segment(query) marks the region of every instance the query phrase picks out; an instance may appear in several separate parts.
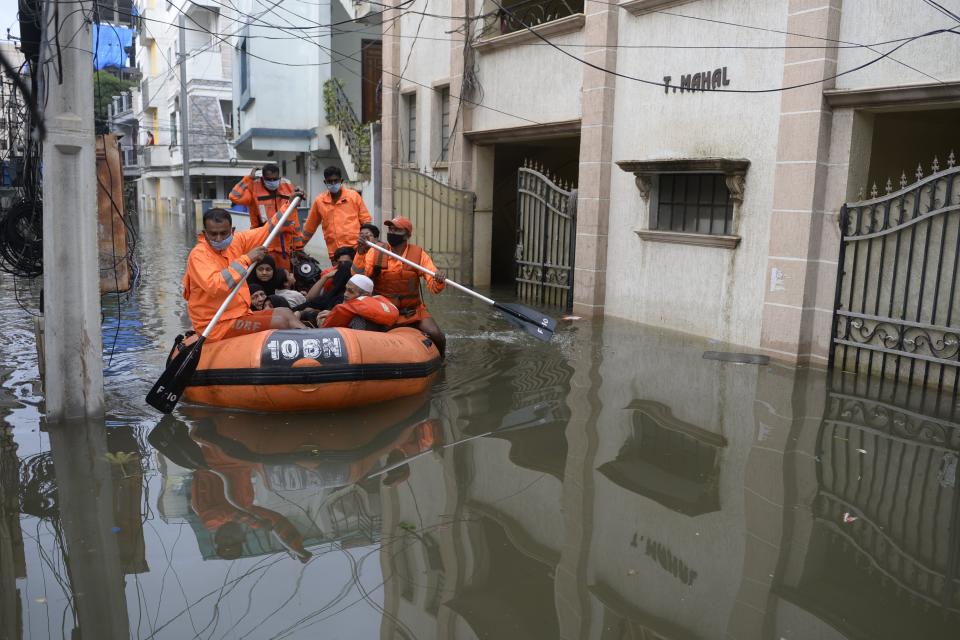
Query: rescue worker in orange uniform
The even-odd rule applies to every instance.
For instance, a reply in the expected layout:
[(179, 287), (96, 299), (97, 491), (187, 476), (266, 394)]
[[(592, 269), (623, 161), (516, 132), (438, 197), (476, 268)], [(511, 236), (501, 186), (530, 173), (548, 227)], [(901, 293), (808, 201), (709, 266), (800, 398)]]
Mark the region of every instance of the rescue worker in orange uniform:
[(387, 298), (398, 308), (400, 316), (396, 326), (413, 326), (429, 336), (439, 350), (441, 357), (445, 357), (445, 336), (427, 309), (421, 297), (419, 279), (423, 278), (431, 292), (436, 294), (443, 290), (446, 277), (445, 273), (437, 270), (430, 256), (419, 246), (409, 243), (409, 239), (413, 232), (412, 221), (399, 215), (383, 224), (388, 227), (387, 240), (393, 252), (435, 273), (432, 277), (378, 251), (384, 258), (382, 267), (377, 274), (377, 261), (368, 256), (365, 267), (365, 275), (374, 281), (374, 292)]
[[(202, 333), (232, 289), (243, 278), (244, 270), (264, 257), (267, 251), (261, 246), (282, 215), (275, 214), (264, 227), (238, 232), (233, 231), (230, 213), (223, 209), (213, 207), (203, 215), (204, 230), (198, 235), (198, 242), (188, 256), (186, 272), (183, 278), (183, 294), (194, 330), (198, 333)], [(242, 286), (207, 339), (211, 341), (272, 329), (291, 329), (304, 327), (290, 309), (279, 308), (251, 311), (251, 295), (248, 286)], [(292, 227), (284, 227), (282, 233), (287, 234), (295, 233)]]
[(360, 194), (342, 184), (342, 175), (339, 168), (331, 166), (324, 169), (324, 180), (327, 190), (316, 197), (312, 205), (302, 233), (302, 243), (305, 247), (321, 225), (331, 263), (335, 262), (334, 253), (341, 246), (355, 246), (359, 236), (361, 224), (369, 223), (372, 219)]
[[(305, 193), (285, 178), (281, 178), (278, 165), (271, 163), (263, 165), (260, 179), (255, 177), (256, 169), (251, 170), (250, 174), (242, 179), (230, 192), (229, 198), (232, 203), (247, 207), (250, 219), (250, 228), (255, 229), (266, 225), (268, 220), (276, 213), (282, 213), (295, 195), (300, 195), (301, 201), (305, 200)], [(303, 242), (300, 236), (300, 221), (295, 211), (288, 219), (286, 224), (295, 230), (296, 234), (289, 237), (282, 235), (276, 238), (271, 244), (269, 251), (279, 269), (291, 270), (291, 256), (302, 249)]]
[(366, 242), (372, 243), (388, 249), (390, 247), (385, 243), (380, 241), (380, 230), (374, 223), (366, 223), (360, 226), (360, 240), (357, 246), (353, 264), (353, 273), (365, 273), (365, 264), (368, 257), (373, 260), (378, 275), (382, 269), (386, 255), (369, 247)]
[(323, 319), (322, 328), (343, 327), (365, 330), (383, 331), (395, 325), (399, 317), (399, 312), (395, 305), (383, 296), (373, 295), (374, 283), (370, 278), (361, 274), (352, 275), (346, 286), (343, 303), (336, 305), (332, 310), (320, 312), (318, 320)]

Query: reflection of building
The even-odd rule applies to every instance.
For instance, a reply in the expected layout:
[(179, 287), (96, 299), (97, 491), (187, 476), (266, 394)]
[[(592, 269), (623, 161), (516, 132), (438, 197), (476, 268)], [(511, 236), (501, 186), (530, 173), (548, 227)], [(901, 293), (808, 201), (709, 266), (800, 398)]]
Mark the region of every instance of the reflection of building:
[(23, 624), (20, 601), (21, 595), (16, 582), (26, 577), (26, 568), (22, 532), (20, 527), (19, 482), (19, 461), (16, 455), (17, 446), (13, 440), (11, 430), (5, 425), (0, 427), (0, 638), (21, 638), (23, 634)]
[[(603, 344), (618, 344), (599, 361), (577, 362), (565, 371), (546, 358), (541, 367), (557, 374), (545, 387), (565, 399), (563, 420), (511, 432), (510, 438), (484, 438), (419, 464), (409, 480), (411, 491), (383, 491), (385, 545), (380, 560), (386, 578), (382, 637), (656, 639), (867, 638), (952, 638), (960, 618), (960, 597), (956, 457), (960, 447), (960, 426), (915, 408), (909, 412), (850, 393), (824, 396), (827, 380), (822, 374), (703, 361), (703, 342), (654, 334), (609, 321), (581, 332), (603, 332)], [(470, 400), (447, 408), (468, 433), (484, 433), (510, 412), (495, 381), (476, 382)], [(515, 453), (524, 439), (549, 451), (543, 458)], [(636, 368), (641, 359), (671, 362), (668, 368)], [(857, 520), (845, 524), (847, 511)]]
[[(806, 550), (801, 573), (784, 577), (775, 590), (789, 606), (801, 607), (850, 637), (892, 638), (940, 638), (944, 624), (957, 628), (960, 623), (960, 488), (957, 481), (957, 458), (960, 451), (960, 423), (852, 394), (844, 388), (828, 395), (826, 413), (816, 441), (818, 458), (817, 493), (803, 544), (796, 547)], [(792, 548), (784, 552), (789, 563), (802, 561)]]

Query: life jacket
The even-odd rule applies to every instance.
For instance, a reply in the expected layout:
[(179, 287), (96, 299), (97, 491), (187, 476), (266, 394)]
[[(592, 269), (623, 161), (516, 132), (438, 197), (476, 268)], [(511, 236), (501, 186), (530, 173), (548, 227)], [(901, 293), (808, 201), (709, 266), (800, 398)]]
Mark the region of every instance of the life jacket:
[(397, 323), (399, 316), (399, 311), (389, 299), (379, 295), (372, 296), (362, 296), (335, 306), (323, 323), (323, 327), (343, 327), (350, 326), (351, 320), (355, 317), (359, 317), (381, 327), (390, 327)]
[[(400, 271), (383, 270), (374, 280), (374, 293), (385, 296), (397, 307), (401, 314), (414, 311), (423, 303), (420, 290), (420, 272), (404, 263), (400, 263), (401, 267)], [(419, 264), (423, 251), (418, 245), (408, 244), (405, 257), (412, 262)], [(381, 256), (386, 255), (379, 252)]]

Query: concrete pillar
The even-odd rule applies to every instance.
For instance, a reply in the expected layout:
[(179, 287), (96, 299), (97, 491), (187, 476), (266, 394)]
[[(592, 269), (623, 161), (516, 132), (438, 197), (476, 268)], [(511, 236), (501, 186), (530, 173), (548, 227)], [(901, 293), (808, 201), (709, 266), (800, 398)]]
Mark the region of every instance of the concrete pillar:
[(393, 218), (392, 179), (392, 168), (398, 164), (399, 136), (399, 88), (401, 27), (400, 12), (396, 7), (398, 0), (383, 0), (393, 8), (386, 9), (383, 15), (383, 24), (388, 25), (383, 31), (381, 99), (382, 103), (381, 123), (382, 127), (381, 182), (381, 213), (383, 221)]
[(466, 38), (473, 38), (478, 22), (473, 18), (472, 2), (465, 0), (450, 0), (450, 15), (461, 17), (451, 19), (450, 76), (450, 112), (456, 123), (455, 127), (450, 133), (450, 140), (448, 149), (449, 183), (451, 187), (473, 190), (473, 161), (474, 145), (462, 134), (472, 129), (473, 106), (464, 100), (476, 99), (463, 88), (465, 68), (464, 61), (464, 49)]
[[(610, 74), (584, 65), (582, 87), (582, 112), (578, 190), (576, 252), (574, 278), (574, 312), (583, 315), (602, 316), (605, 301), (605, 294), (613, 136), (613, 115), (616, 78)], [(608, 2), (586, 0), (584, 9), (586, 17), (584, 41), (599, 46), (584, 50), (583, 59), (602, 68), (612, 70), (616, 69), (619, 7)]]
[[(102, 348), (98, 253), (93, 98), (93, 86), (91, 82), (92, 54), (86, 47), (67, 47), (62, 50), (62, 84), (50, 68), (45, 80), (48, 99), (44, 115), (48, 131), (43, 151), (44, 174), (48, 188), (44, 190), (43, 222), (44, 270), (45, 359), (44, 389), (47, 421), (53, 423), (68, 419), (102, 416), (104, 411)], [(92, 42), (91, 25), (85, 18), (93, 9), (92, 0), (80, 0), (74, 10), (60, 16), (60, 33), (77, 34), (78, 42)]]
[[(792, 86), (812, 82), (809, 86), (782, 92), (780, 121), (769, 245), (765, 276), (765, 298), (762, 316), (761, 349), (771, 356), (786, 362), (826, 366), (826, 355), (813, 349), (814, 326), (829, 326), (832, 315), (832, 294), (835, 284), (837, 255), (820, 255), (822, 229), (837, 225), (825, 196), (828, 173), (832, 115), (823, 98), (822, 90), (834, 87), (834, 80), (824, 80), (836, 74), (836, 49), (826, 41), (790, 35), (786, 37), (786, 46), (824, 45), (814, 48), (788, 49), (785, 54), (783, 86)], [(842, 0), (789, 0), (785, 31), (836, 40), (839, 35)]]

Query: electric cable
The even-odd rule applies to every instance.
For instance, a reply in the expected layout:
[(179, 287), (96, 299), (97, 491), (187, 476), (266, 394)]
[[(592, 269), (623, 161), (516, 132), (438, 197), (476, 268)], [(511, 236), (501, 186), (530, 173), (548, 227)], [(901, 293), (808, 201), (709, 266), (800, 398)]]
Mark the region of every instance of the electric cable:
[[(720, 93), (760, 94), (781, 92), (818, 84), (856, 72), (875, 64), (888, 57), (901, 48), (919, 39), (945, 33), (960, 35), (958, 31), (951, 28), (941, 28), (921, 34), (901, 43), (889, 51), (871, 60), (847, 70), (812, 81), (778, 88), (740, 89), (712, 88), (709, 92)], [(663, 81), (648, 80), (611, 70), (590, 62), (562, 49), (544, 36), (531, 26), (517, 20), (525, 29), (538, 38), (549, 44), (556, 50), (590, 68), (619, 78), (662, 88), (668, 88)], [(502, 9), (507, 15), (515, 18), (514, 14), (496, 0), (489, 0)]]

